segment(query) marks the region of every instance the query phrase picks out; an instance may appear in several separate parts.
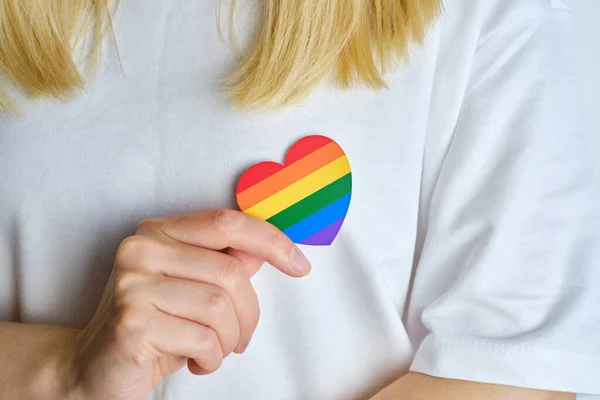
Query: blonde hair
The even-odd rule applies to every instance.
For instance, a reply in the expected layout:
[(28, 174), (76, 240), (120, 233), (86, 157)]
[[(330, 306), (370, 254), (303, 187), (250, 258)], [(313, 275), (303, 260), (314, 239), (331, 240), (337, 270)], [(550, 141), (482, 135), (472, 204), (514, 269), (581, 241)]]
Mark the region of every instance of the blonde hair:
[[(228, 92), (235, 104), (245, 108), (268, 108), (279, 107), (296, 102), (310, 93), (329, 72), (335, 72), (337, 83), (342, 87), (348, 87), (356, 83), (362, 83), (376, 89), (386, 87), (382, 76), (396, 58), (406, 56), (410, 43), (423, 41), (427, 29), (441, 8), (441, 0), (264, 0), (264, 21), (253, 48), (240, 62), (239, 68), (226, 82)], [(93, 61), (98, 53), (106, 26), (112, 26), (107, 0), (0, 0), (0, 70), (30, 97), (49, 96), (64, 99), (83, 88), (84, 80), (77, 65), (74, 51), (85, 34), (93, 25), (92, 42), (87, 55)], [(0, 87), (0, 107), (8, 108), (13, 105), (4, 87)]]
[[(83, 87), (84, 81), (77, 65), (74, 50), (85, 35), (93, 25), (93, 42), (87, 55), (94, 57), (98, 52), (104, 31), (105, 22), (109, 16), (107, 6), (104, 0), (0, 0), (0, 71), (23, 90), (29, 97), (50, 96), (65, 99)], [(15, 105), (8, 96), (6, 88), (0, 87), (0, 107), (11, 108)]]

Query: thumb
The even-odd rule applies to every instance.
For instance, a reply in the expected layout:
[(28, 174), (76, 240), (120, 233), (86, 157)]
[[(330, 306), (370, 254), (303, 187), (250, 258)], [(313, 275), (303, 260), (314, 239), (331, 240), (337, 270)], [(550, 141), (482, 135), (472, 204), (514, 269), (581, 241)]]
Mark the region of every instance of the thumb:
[(250, 277), (254, 276), (262, 266), (266, 262), (261, 259), (240, 250), (235, 249), (231, 248), (227, 248), (224, 253), (236, 258), (241, 261), (244, 265)]

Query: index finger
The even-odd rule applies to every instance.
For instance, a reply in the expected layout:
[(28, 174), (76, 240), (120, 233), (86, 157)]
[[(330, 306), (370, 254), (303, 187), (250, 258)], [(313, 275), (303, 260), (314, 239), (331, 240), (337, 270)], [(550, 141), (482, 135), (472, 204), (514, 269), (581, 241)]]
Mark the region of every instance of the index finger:
[(206, 210), (158, 219), (157, 227), (166, 235), (175, 240), (189, 245), (217, 250), (231, 248), (239, 250), (266, 261), (284, 273), (294, 277), (304, 276), (310, 272), (311, 267), (310, 263), (303, 254), (284, 233), (268, 222), (241, 212), (227, 209), (219, 209), (215, 210)]

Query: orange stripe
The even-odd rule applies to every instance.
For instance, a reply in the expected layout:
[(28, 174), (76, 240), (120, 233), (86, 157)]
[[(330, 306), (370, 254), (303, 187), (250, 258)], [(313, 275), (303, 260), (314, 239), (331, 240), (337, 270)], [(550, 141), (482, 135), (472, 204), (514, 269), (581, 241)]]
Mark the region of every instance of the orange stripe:
[(308, 175), (344, 155), (343, 151), (337, 143), (333, 142), (322, 147), (256, 184), (242, 192), (238, 196), (238, 204), (243, 211), (253, 206)]

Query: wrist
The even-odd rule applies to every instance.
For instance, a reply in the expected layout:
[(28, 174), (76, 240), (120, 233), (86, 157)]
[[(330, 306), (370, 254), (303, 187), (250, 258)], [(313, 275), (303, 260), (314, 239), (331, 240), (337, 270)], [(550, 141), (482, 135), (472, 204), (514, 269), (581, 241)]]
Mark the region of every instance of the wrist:
[(54, 334), (50, 334), (46, 343), (39, 349), (40, 351), (36, 358), (39, 362), (33, 361), (31, 370), (27, 372), (28, 381), (26, 386), (30, 396), (25, 398), (45, 400), (50, 399), (73, 400), (80, 400), (76, 393), (76, 389), (78, 378), (76, 363), (76, 348), (77, 336), (80, 331), (75, 329), (62, 329)]

